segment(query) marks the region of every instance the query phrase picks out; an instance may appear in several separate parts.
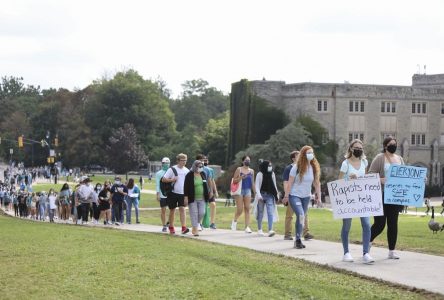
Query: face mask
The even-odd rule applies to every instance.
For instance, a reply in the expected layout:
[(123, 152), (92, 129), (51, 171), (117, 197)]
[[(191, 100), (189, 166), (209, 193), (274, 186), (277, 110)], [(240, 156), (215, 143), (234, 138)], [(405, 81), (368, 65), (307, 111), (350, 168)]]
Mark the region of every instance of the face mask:
[(163, 164), (162, 167), (163, 170), (167, 170), (169, 168), (169, 164)]
[(397, 149), (397, 145), (391, 144), (393, 145), (388, 145), (387, 147), (387, 151), (393, 154), (394, 153), (395, 153)]
[(244, 165), (247, 166), (251, 165), (250, 164), (250, 161), (244, 161)]
[(204, 166), (207, 166), (209, 164), (206, 162), (204, 162)]
[(268, 166), (267, 170), (268, 172), (272, 172), (272, 168), (273, 170), (272, 166)]
[(120, 185), (121, 183), (121, 182), (116, 180), (115, 183), (116, 185)]
[(97, 185), (97, 190), (101, 190), (102, 188), (103, 187), (99, 185), (98, 187)]
[(314, 154), (312, 153), (307, 153), (306, 156), (307, 160), (310, 161), (314, 159)]
[(358, 149), (354, 149), (353, 151), (353, 155), (358, 158), (362, 156), (363, 152), (363, 150)]
[(203, 168), (201, 167), (200, 167), (197, 169), (199, 173), (203, 172)]
[(89, 187), (90, 185), (90, 183), (85, 184)]

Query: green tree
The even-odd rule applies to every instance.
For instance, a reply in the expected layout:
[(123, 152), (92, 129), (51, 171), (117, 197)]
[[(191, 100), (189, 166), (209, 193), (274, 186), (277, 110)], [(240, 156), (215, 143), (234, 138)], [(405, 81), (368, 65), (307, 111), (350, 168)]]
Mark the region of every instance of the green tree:
[(107, 146), (107, 165), (117, 173), (126, 173), (139, 167), (142, 164), (147, 162), (147, 158), (138, 140), (135, 127), (131, 124), (127, 123), (122, 127), (117, 129), (109, 139)]
[(202, 152), (209, 156), (211, 164), (224, 165), (227, 152), (227, 143), (229, 131), (229, 113), (225, 112), (220, 119), (210, 119), (203, 132), (201, 141), (201, 146)]

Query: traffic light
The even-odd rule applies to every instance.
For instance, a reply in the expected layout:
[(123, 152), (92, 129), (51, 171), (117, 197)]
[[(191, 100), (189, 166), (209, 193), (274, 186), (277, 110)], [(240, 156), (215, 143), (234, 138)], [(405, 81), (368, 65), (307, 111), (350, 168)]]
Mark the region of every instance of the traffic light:
[(23, 136), (19, 136), (18, 139), (18, 146), (19, 148), (23, 148)]

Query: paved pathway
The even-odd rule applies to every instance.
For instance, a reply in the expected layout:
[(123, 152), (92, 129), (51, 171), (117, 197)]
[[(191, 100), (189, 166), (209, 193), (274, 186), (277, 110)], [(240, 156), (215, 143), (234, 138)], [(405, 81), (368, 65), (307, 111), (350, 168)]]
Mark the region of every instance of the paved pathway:
[[(301, 250), (293, 248), (293, 241), (283, 240), (283, 235), (277, 235), (273, 237), (261, 237), (254, 233), (248, 234), (242, 231), (235, 231), (219, 229), (215, 230), (205, 229), (198, 238), (187, 234), (182, 237), (204, 240), (217, 243), (247, 248), (263, 252), (278, 254), (291, 257), (303, 259), (308, 261), (341, 269), (399, 284), (426, 290), (444, 295), (444, 257), (417, 253), (408, 251), (397, 251), (402, 259), (396, 260), (387, 259), (388, 250), (384, 248), (372, 247), (371, 253), (376, 262), (371, 265), (363, 264), (360, 259), (362, 251), (362, 246), (353, 244), (350, 245), (350, 251), (356, 261), (352, 263), (341, 262), (342, 254), (342, 247), (341, 243), (313, 240), (304, 242), (307, 248)], [(161, 234), (161, 226), (141, 224), (126, 224), (122, 226), (111, 226), (118, 230), (128, 230), (157, 233)], [(430, 237), (444, 240), (444, 232)], [(103, 225), (86, 225), (91, 226), (103, 227)], [(180, 232), (178, 227), (175, 232)], [(11, 215), (12, 211), (7, 213)]]

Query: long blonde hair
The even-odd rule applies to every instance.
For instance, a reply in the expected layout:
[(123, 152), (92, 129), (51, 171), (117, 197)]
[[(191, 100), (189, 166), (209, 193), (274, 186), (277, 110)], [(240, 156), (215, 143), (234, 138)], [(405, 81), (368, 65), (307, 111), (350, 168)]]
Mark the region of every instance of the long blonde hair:
[[(353, 153), (352, 146), (353, 148), (354, 144), (359, 143), (364, 148), (363, 141), (362, 143), (362, 141), (358, 139), (353, 139), (349, 144), (346, 154), (343, 156), (347, 159), (352, 157)], [(363, 150), (362, 154), (360, 158), (361, 159), (366, 159), (365, 152), (364, 154), (364, 149)]]
[(299, 174), (299, 179), (301, 182), (303, 177), (306, 172), (307, 172), (309, 163), (312, 166), (314, 175), (314, 180), (316, 183), (320, 182), (320, 167), (319, 163), (315, 157), (309, 162), (307, 158), (306, 159), (306, 154), (309, 150), (313, 150), (314, 149), (310, 146), (306, 145), (306, 146), (302, 147), (296, 163), (298, 172)]

